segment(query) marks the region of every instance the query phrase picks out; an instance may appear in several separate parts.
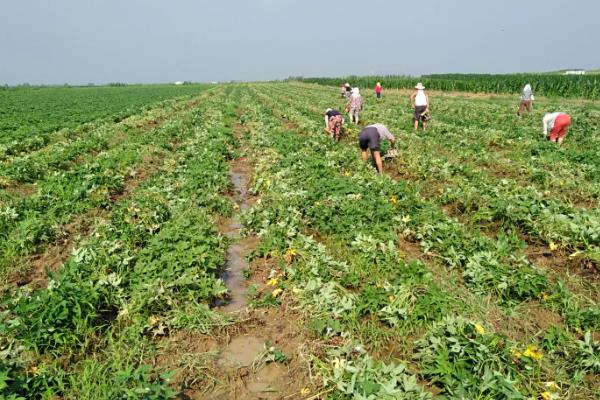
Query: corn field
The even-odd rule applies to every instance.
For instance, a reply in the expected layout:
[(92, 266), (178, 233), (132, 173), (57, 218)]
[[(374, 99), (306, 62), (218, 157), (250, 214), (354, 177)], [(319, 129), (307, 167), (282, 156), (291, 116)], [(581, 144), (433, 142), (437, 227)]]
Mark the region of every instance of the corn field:
[(299, 78), (304, 82), (338, 86), (346, 82), (359, 87), (374, 87), (377, 82), (381, 82), (384, 88), (405, 89), (413, 88), (417, 82), (423, 82), (428, 89), (446, 91), (463, 91), (483, 93), (518, 93), (526, 83), (530, 83), (536, 95), (551, 97), (560, 97), (594, 99), (600, 99), (600, 76), (596, 75), (573, 76), (567, 75), (535, 74), (510, 74), (502, 75), (480, 74), (440, 74), (438, 75), (425, 75), (421, 77), (399, 76), (390, 75), (380, 76), (351, 76), (335, 78)]

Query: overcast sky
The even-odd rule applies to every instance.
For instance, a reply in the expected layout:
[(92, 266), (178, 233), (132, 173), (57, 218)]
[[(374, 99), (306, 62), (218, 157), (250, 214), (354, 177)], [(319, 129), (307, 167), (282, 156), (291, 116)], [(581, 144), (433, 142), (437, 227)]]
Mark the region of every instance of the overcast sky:
[(328, 0), (0, 0), (0, 84), (41, 83), (171, 82), (178, 80), (208, 81), (277, 79), (292, 76), (336, 76), (350, 74), (419, 74), (451, 72), (490, 72), (546, 71), (567, 68), (600, 68), (600, 0)]

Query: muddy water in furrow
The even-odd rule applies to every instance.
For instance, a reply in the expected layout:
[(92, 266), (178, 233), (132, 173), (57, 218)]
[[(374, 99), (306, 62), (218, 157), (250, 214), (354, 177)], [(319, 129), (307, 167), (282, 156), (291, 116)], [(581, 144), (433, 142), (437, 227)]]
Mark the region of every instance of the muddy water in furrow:
[[(221, 279), (226, 283), (230, 296), (228, 300), (217, 305), (222, 312), (234, 312), (244, 310), (247, 304), (246, 287), (246, 280), (243, 273), (249, 265), (245, 258), (254, 246), (254, 238), (241, 238), (240, 231), (242, 226), (239, 220), (239, 211), (225, 223), (225, 235), (234, 241), (227, 251), (227, 262), (221, 274)], [(239, 167), (233, 165), (230, 173), (230, 177), (236, 192), (235, 199), (240, 211), (247, 210), (249, 206), (247, 197), (249, 180), (248, 173)]]

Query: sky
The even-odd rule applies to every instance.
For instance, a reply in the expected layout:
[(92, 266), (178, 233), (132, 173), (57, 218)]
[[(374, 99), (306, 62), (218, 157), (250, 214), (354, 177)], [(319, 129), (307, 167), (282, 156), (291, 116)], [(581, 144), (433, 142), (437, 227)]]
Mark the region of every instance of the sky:
[(115, 82), (152, 83), (191, 80), (197, 82), (282, 79), (291, 76), (335, 76), (381, 74), (420, 74), (453, 72), (476, 73), (498, 73), (548, 71), (569, 68), (600, 68), (600, 0), (331, 0), (48, 0), (0, 0), (0, 84), (78, 84)]

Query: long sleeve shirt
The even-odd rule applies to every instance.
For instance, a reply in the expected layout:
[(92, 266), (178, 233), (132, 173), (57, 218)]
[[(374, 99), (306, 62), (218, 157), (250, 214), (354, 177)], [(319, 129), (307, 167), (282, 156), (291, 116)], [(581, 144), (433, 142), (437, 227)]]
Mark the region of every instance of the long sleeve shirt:
[(356, 109), (361, 110), (363, 105), (363, 101), (362, 96), (356, 96), (352, 95), (348, 100), (347, 108), (352, 109)]

